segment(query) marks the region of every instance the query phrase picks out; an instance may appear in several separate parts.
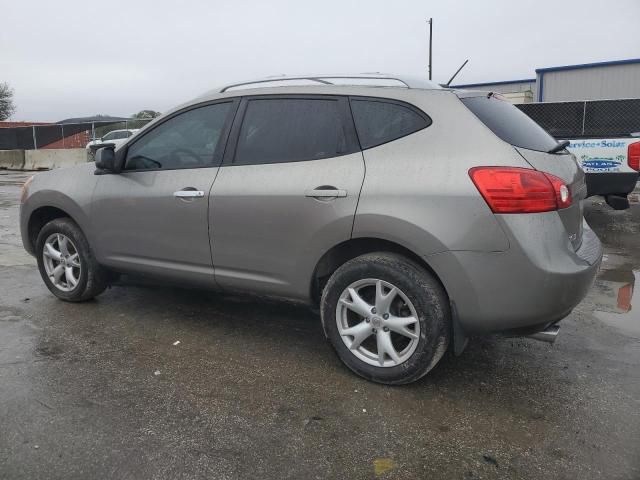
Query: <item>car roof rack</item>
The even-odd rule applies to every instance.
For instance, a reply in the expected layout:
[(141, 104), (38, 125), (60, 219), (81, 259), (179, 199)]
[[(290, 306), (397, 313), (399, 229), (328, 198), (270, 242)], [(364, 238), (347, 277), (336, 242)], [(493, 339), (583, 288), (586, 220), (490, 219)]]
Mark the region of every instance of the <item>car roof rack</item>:
[[(232, 89), (253, 88), (267, 88), (272, 85), (268, 84), (306, 81), (318, 85), (365, 86), (388, 87), (401, 87), (411, 89), (441, 89), (442, 87), (437, 83), (418, 77), (401, 76), (385, 74), (376, 72), (351, 75), (339, 74), (305, 75), (295, 75), (291, 76), (283, 75), (275, 76), (230, 84), (216, 90), (220, 93), (224, 93)], [(287, 86), (285, 85), (274, 85), (276, 86)]]

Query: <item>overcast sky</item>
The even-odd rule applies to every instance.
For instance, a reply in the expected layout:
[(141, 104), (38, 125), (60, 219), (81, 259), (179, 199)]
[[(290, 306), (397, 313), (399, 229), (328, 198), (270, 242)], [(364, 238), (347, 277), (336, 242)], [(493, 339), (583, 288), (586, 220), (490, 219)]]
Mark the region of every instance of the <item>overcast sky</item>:
[(513, 1), (491, 0), (462, 2), (393, 0), (254, 1), (138, 0), (95, 2), (87, 0), (24, 0), (2, 2), (0, 37), (0, 82), (6, 81), (14, 88), (17, 110), (12, 120), (56, 121), (64, 118), (97, 114), (128, 116), (142, 109), (165, 110), (218, 85), (229, 82), (284, 73), (388, 72), (427, 76), (428, 28), (426, 18), (434, 17), (434, 80), (444, 83), (467, 57), (471, 60), (454, 83), (469, 83), (534, 77), (535, 68), (640, 57), (640, 0), (559, 0)]

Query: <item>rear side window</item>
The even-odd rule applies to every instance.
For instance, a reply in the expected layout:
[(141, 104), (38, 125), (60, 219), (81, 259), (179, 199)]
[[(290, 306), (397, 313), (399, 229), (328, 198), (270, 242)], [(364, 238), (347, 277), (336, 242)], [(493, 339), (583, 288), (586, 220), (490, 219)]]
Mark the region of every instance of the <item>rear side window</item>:
[(432, 123), (430, 118), (423, 114), (421, 115), (411, 107), (383, 100), (374, 100), (352, 99), (351, 106), (361, 147), (365, 149), (395, 140), (425, 128)]
[(341, 106), (337, 99), (254, 99), (248, 101), (239, 135), (234, 162), (240, 164), (253, 164), (276, 163), (319, 159), (333, 157), (347, 153), (347, 139), (340, 111)]
[(462, 98), (461, 101), (498, 137), (511, 145), (527, 149), (546, 152), (557, 146), (557, 141), (533, 120), (509, 102), (485, 95), (477, 97)]

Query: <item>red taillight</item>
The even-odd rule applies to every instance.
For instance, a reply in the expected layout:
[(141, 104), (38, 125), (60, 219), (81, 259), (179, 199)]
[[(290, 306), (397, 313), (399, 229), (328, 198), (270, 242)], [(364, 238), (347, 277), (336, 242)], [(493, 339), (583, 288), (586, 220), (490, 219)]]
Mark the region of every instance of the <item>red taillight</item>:
[(627, 154), (628, 162), (629, 167), (637, 171), (640, 171), (640, 142), (636, 142), (628, 145), (628, 150)]
[(491, 209), (495, 213), (530, 213), (552, 211), (569, 207), (572, 201), (569, 189), (562, 179), (550, 174), (529, 169), (512, 167), (476, 167), (469, 170), (469, 174), (473, 182)]

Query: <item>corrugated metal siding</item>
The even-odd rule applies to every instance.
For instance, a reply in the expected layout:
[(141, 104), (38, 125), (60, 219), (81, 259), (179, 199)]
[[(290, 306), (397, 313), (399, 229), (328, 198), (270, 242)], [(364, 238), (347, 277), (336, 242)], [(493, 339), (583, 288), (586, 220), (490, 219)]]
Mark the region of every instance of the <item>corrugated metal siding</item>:
[(519, 82), (517, 83), (510, 83), (506, 84), (502, 83), (498, 84), (485, 84), (477, 86), (470, 87), (466, 87), (462, 86), (461, 88), (470, 90), (474, 90), (491, 91), (501, 93), (516, 93), (528, 91), (532, 91), (534, 95), (534, 98), (536, 98), (536, 82), (524, 83)]
[[(640, 64), (627, 64), (557, 71), (543, 72), (542, 101), (546, 102), (611, 99), (640, 98)], [(540, 84), (540, 73), (538, 73), (538, 84)]]

